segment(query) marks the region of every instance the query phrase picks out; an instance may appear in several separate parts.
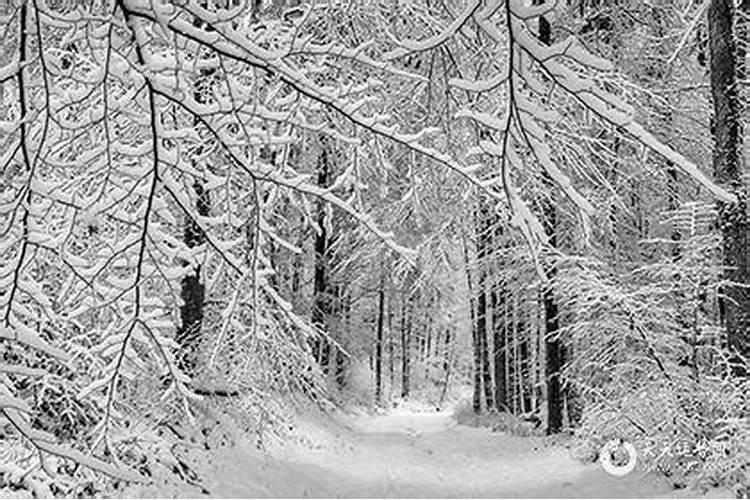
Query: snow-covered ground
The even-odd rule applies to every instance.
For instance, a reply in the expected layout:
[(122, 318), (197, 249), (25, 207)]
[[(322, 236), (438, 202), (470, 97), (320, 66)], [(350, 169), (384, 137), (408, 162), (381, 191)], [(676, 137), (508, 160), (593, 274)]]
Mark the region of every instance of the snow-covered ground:
[[(202, 482), (211, 496), (220, 497), (599, 497), (648, 497), (675, 498), (699, 496), (699, 492), (675, 491), (662, 478), (636, 471), (621, 479), (605, 473), (598, 464), (582, 464), (571, 457), (568, 449), (545, 438), (516, 437), (481, 429), (457, 425), (450, 413), (420, 413), (398, 410), (387, 415), (367, 416), (310, 417), (299, 422), (295, 430), (296, 440), (266, 457), (249, 446), (239, 445), (221, 450)], [(710, 496), (721, 497), (722, 492), (716, 491)]]

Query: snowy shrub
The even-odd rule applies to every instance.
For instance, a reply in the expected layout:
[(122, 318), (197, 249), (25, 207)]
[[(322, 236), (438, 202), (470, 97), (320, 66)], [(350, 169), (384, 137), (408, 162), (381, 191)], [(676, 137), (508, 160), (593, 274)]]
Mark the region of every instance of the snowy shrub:
[(681, 397), (682, 410), (686, 413), (679, 415), (679, 409), (674, 409), (673, 424), (660, 427), (661, 432), (652, 432), (650, 437), (644, 441), (644, 455), (653, 461), (657, 469), (667, 474), (684, 480), (684, 484), (705, 486), (722, 485), (738, 490), (750, 486), (750, 422), (746, 413), (750, 407), (750, 381), (734, 378), (712, 377), (702, 381), (699, 388), (693, 387)]
[[(702, 389), (676, 396), (662, 387), (649, 394), (645, 387), (640, 398), (621, 397), (616, 403), (619, 407), (589, 404), (577, 433), (585, 440), (580, 449), (581, 459), (587, 462), (606, 441), (615, 438), (622, 438), (634, 443), (639, 453), (639, 459), (649, 467), (670, 476), (676, 486), (699, 486), (704, 487), (722, 485), (732, 488), (746, 487), (750, 478), (750, 432), (747, 416), (749, 386), (747, 382), (739, 383), (735, 380), (707, 380), (702, 383)], [(656, 400), (660, 401), (659, 406), (652, 403)]]
[(568, 339), (575, 355), (566, 368), (566, 374), (577, 398), (584, 408), (579, 435), (598, 446), (612, 438), (622, 438), (635, 444), (644, 463), (675, 478), (675, 484), (740, 486), (748, 484), (748, 409), (750, 405), (750, 392), (747, 379), (735, 376), (730, 354), (721, 343), (721, 332), (711, 312), (720, 284), (716, 262), (718, 240), (712, 234), (683, 239), (680, 259), (666, 258), (627, 273), (618, 273), (595, 261), (574, 260), (560, 273), (558, 284), (561, 301), (573, 314), (563, 333)]

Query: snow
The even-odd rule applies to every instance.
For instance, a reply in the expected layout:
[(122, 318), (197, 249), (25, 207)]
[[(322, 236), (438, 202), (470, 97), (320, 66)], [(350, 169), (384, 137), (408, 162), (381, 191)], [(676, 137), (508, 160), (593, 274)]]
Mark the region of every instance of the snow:
[(388, 61), (405, 56), (413, 52), (417, 52), (426, 51), (438, 47), (455, 35), (458, 31), (479, 8), (481, 5), (481, 1), (473, 0), (467, 7), (443, 32), (429, 39), (422, 41), (409, 41), (405, 40), (400, 42), (401, 47), (395, 49), (384, 55), (384, 59)]
[(570, 69), (560, 61), (561, 56), (571, 57), (579, 64), (606, 71), (611, 65), (606, 61), (591, 54), (573, 37), (550, 46), (543, 45), (533, 36), (521, 21), (515, 19), (512, 23), (512, 32), (515, 41), (529, 56), (540, 64), (556, 83), (578, 99), (589, 109), (601, 118), (625, 131), (646, 147), (668, 160), (708, 191), (717, 199), (731, 203), (736, 201), (736, 197), (724, 188), (717, 185), (702, 172), (699, 167), (682, 155), (659, 141), (641, 125), (633, 120), (633, 107), (626, 103), (619, 97), (602, 89), (591, 79)]
[[(594, 497), (615, 498), (632, 497), (678, 498), (700, 495), (693, 491), (673, 491), (665, 479), (638, 470), (623, 478), (607, 475), (598, 464), (583, 464), (573, 459), (560, 439), (520, 437), (493, 432), (489, 429), (459, 426), (449, 412), (422, 413), (406, 410), (396, 410), (386, 415), (315, 415), (298, 418), (290, 441), (264, 455), (249, 444), (241, 443), (221, 449), (212, 459), (211, 470), (201, 471), (205, 491), (216, 497), (356, 497), (363, 498), (390, 497)], [(160, 490), (157, 496), (172, 496)]]
[(17, 61), (14, 61), (10, 63), (2, 66), (0, 66), (0, 83), (13, 77), (18, 73), (19, 69), (19, 65)]

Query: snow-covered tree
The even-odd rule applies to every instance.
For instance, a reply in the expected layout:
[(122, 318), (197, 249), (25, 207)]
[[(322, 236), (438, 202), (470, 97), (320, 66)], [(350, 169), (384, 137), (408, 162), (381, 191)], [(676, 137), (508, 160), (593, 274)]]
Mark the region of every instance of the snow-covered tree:
[[(618, 137), (637, 157), (674, 172), (712, 198), (731, 205), (738, 201), (736, 191), (717, 185), (692, 161), (657, 137), (629, 101), (628, 82), (610, 61), (594, 55), (574, 36), (539, 37), (564, 7), (553, 1), (530, 4), (521, 0), (411, 1), (397, 4), (186, 0), (15, 0), (0, 7), (3, 49), (0, 59), (0, 167), (0, 340), (4, 349), (0, 372), (0, 414), (19, 448), (34, 452), (22, 458), (23, 466), (57, 468), (45, 461), (51, 456), (75, 460), (112, 476), (134, 478), (128, 468), (138, 461), (126, 453), (139, 431), (133, 416), (152, 412), (152, 404), (191, 415), (200, 396), (251, 394), (260, 402), (280, 390), (318, 397), (324, 389), (319, 368), (346, 351), (347, 343), (335, 330), (343, 316), (378, 311), (377, 344), (382, 350), (386, 283), (397, 283), (401, 299), (403, 392), (407, 395), (416, 351), (427, 373), (432, 331), (456, 321), (429, 316), (443, 305), (454, 307), (465, 287), (452, 283), (459, 268), (470, 275), (468, 316), (473, 319), (486, 402), (494, 402), (487, 337), (497, 282), (547, 290), (544, 302), (555, 301), (557, 264), (567, 246), (551, 237), (566, 223), (579, 255), (597, 251), (590, 238), (602, 229), (594, 207), (603, 195), (599, 133)], [(492, 275), (503, 263), (498, 249), (524, 248), (523, 269), (511, 280)], [(58, 409), (43, 399), (50, 387), (62, 395), (55, 403), (72, 412), (69, 435), (49, 417)], [(537, 318), (538, 294), (507, 290), (523, 304), (512, 314)], [(352, 293), (377, 286), (377, 307), (351, 306)], [(374, 269), (376, 279), (347, 280), (349, 270)], [(559, 389), (559, 365), (546, 375), (548, 391)], [(549, 320), (546, 352), (561, 344)], [(552, 431), (560, 428), (559, 411), (549, 421)], [(459, 248), (473, 230), (475, 244)], [(581, 303), (565, 296), (577, 314)]]

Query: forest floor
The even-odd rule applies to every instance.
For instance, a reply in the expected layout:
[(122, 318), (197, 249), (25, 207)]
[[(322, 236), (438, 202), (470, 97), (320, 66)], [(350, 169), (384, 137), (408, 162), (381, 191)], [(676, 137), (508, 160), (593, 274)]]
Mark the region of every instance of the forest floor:
[[(674, 490), (664, 478), (637, 470), (623, 478), (607, 475), (598, 464), (584, 464), (571, 457), (569, 449), (562, 443), (539, 437), (519, 437), (456, 424), (450, 412), (424, 413), (396, 410), (386, 415), (363, 415), (313, 416), (299, 421), (294, 430), (296, 438), (269, 454), (261, 454), (254, 447), (240, 443), (218, 450), (211, 461), (210, 470), (200, 471), (204, 493), (216, 497), (460, 497), (478, 498), (499, 497), (525, 497), (684, 498), (702, 496), (698, 491)], [(167, 492), (157, 491), (141, 491), (146, 495), (174, 496), (200, 496), (199, 492)], [(717, 490), (708, 493), (711, 498), (731, 498), (729, 492)]]

